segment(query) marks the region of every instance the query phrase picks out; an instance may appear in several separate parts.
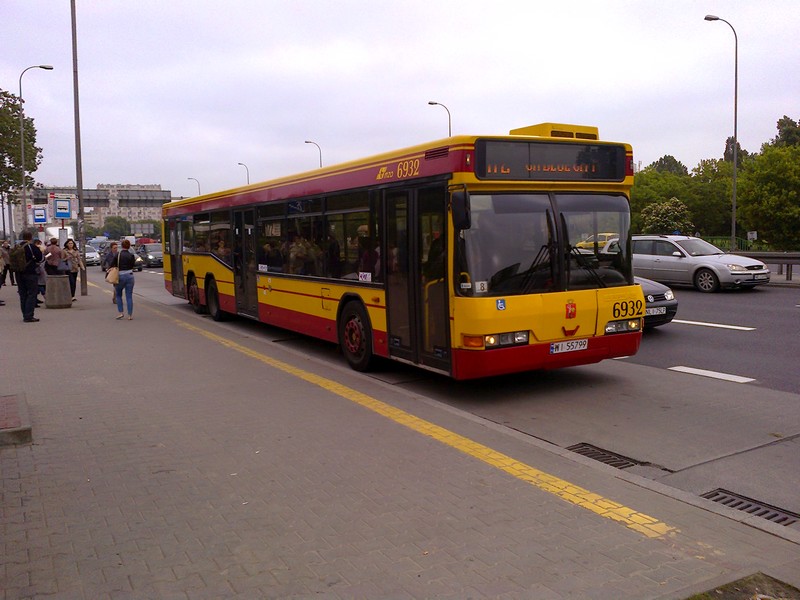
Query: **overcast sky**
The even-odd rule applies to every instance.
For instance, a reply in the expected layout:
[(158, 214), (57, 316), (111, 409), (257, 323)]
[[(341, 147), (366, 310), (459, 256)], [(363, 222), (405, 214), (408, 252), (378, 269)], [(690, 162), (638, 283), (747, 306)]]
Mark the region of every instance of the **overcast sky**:
[[(253, 182), (313, 169), (319, 164), (318, 149), (304, 140), (318, 142), (325, 166), (447, 136), (447, 111), (427, 101), (441, 102), (451, 111), (453, 134), (506, 134), (510, 129), (547, 121), (598, 126), (602, 139), (632, 143), (636, 162), (644, 166), (669, 153), (692, 169), (701, 159), (722, 157), (725, 138), (733, 134), (734, 35), (727, 23), (703, 21), (707, 13), (729, 20), (739, 36), (739, 141), (744, 150), (755, 151), (776, 135), (775, 122), (784, 115), (800, 118), (800, 0), (653, 1), (429, 0), (77, 0), (77, 31), (83, 183), (87, 189), (100, 184), (159, 184), (177, 197), (197, 194), (196, 177), (204, 194), (245, 184), (247, 167)], [(0, 88), (18, 95), (20, 72), (30, 65), (50, 64), (54, 71), (28, 70), (22, 78), (26, 115), (34, 119), (44, 158), (34, 178), (43, 185), (74, 186), (76, 181), (70, 0), (0, 0)]]

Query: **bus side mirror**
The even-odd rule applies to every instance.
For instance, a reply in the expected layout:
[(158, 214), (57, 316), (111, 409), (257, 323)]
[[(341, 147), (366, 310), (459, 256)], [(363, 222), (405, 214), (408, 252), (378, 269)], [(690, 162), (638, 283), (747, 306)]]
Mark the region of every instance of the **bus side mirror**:
[(454, 227), (459, 230), (469, 229), (471, 226), (471, 220), (470, 201), (468, 192), (464, 191), (452, 192), (451, 199), (451, 205)]

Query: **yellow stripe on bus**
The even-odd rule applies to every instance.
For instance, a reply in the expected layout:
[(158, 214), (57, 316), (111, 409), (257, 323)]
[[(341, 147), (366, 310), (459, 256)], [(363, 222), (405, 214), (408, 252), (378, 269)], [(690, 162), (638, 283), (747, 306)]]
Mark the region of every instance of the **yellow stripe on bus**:
[(498, 469), (537, 488), (601, 516), (621, 523), (627, 527), (652, 539), (676, 533), (678, 529), (645, 514), (530, 466), (498, 451), (425, 420), (336, 382), (272, 358), (184, 321), (172, 317), (155, 309), (150, 310), (173, 321), (182, 327), (256, 360), (301, 379), (366, 408), (412, 430), (435, 439), (441, 443)]

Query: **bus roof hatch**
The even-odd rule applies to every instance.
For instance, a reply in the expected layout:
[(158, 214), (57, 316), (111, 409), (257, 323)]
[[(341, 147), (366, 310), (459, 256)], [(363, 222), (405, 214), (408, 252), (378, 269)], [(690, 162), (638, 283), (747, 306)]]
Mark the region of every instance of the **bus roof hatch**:
[(565, 138), (593, 140), (599, 140), (599, 132), (597, 127), (555, 123), (542, 123), (521, 128), (511, 130), (509, 135), (518, 135)]

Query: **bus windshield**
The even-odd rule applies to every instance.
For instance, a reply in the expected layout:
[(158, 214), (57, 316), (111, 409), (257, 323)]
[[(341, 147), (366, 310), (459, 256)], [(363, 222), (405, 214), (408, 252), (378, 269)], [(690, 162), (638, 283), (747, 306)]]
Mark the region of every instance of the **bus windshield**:
[(470, 195), (471, 227), (459, 233), (456, 256), (457, 293), (469, 296), (502, 296), (629, 285), (633, 279), (626, 256), (630, 222), (628, 203), (623, 195), (591, 194), (476, 194)]

